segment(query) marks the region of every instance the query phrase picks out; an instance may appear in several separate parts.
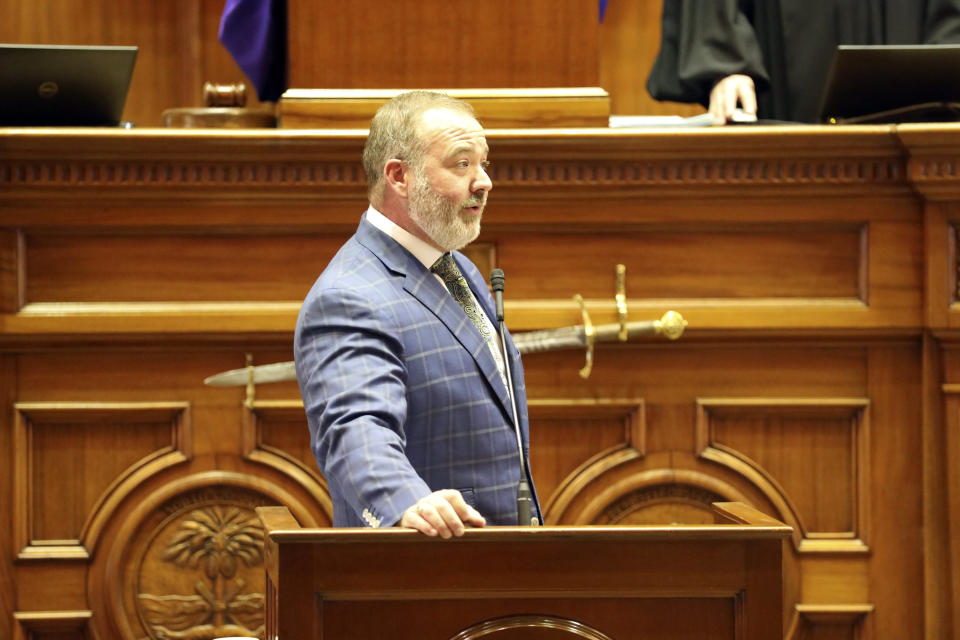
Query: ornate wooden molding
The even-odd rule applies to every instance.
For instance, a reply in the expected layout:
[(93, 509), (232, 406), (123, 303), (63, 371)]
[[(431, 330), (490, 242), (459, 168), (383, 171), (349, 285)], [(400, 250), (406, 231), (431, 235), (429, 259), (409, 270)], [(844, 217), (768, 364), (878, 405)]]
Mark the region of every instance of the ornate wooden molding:
[[(960, 156), (955, 152), (960, 135), (960, 124), (932, 124), (860, 127), (764, 127), (678, 130), (578, 129), (490, 130), (487, 135), (493, 150), (493, 175), (501, 201), (521, 197), (528, 191), (591, 192), (591, 197), (602, 197), (611, 189), (682, 190), (693, 197), (711, 194), (738, 198), (775, 193), (783, 196), (796, 187), (807, 194), (819, 187), (830, 193), (876, 194), (876, 189), (914, 190), (930, 200), (960, 200)], [(360, 162), (365, 130), (265, 131), (204, 131), (149, 129), (122, 131), (0, 129), (0, 183), (8, 202), (89, 195), (101, 202), (116, 199), (144, 200), (167, 196), (173, 189), (190, 199), (210, 200), (238, 194), (249, 200), (362, 198), (364, 183)]]
[[(310, 189), (310, 199), (328, 199), (335, 195), (353, 202), (362, 199), (365, 182), (358, 162), (197, 162), (189, 161), (171, 162), (74, 160), (70, 162), (38, 161), (0, 162), (0, 187), (9, 190), (12, 197), (29, 198), (33, 189), (43, 189), (43, 198), (76, 197), (87, 190), (97, 190), (98, 199), (152, 199), (175, 190), (186, 190), (191, 198), (204, 199), (222, 198), (225, 193), (262, 202), (304, 193), (291, 193), (290, 189)], [(844, 160), (817, 159), (800, 161), (774, 158), (750, 160), (725, 159), (649, 161), (500, 161), (490, 172), (498, 191), (535, 189), (594, 190), (602, 197), (607, 190), (631, 188), (692, 189), (700, 197), (702, 188), (729, 190), (747, 187), (789, 189), (817, 186), (832, 190), (869, 187), (903, 187), (901, 162), (894, 160), (860, 159)]]
[(130, 187), (181, 188), (207, 188), (213, 186), (237, 189), (270, 187), (287, 189), (291, 186), (343, 186), (355, 188), (364, 184), (363, 172), (358, 163), (342, 162), (259, 162), (218, 160), (211, 162), (192, 161), (187, 159), (155, 162), (132, 158), (128, 160), (74, 160), (65, 162), (37, 160), (5, 163), (0, 167), (0, 183), (15, 188), (19, 186), (49, 188), (64, 187), (105, 189)]
[[(253, 535), (243, 539), (254, 544), (246, 552), (235, 546), (200, 545), (194, 549), (198, 563), (189, 562), (174, 573), (156, 568), (177, 559), (178, 543), (184, 541), (178, 526), (186, 521), (205, 518), (210, 526), (202, 535), (216, 534), (223, 524), (240, 519), (256, 529), (254, 509), (259, 506), (282, 504), (288, 507), (305, 526), (319, 526), (312, 514), (313, 505), (306, 505), (285, 488), (267, 478), (231, 471), (207, 471), (175, 479), (141, 493), (134, 509), (123, 521), (109, 523), (117, 543), (91, 560), (91, 582), (99, 587), (91, 591), (90, 601), (94, 610), (106, 611), (106, 615), (92, 621), (98, 638), (117, 635), (109, 627), (114, 624), (124, 638), (145, 637), (158, 639), (171, 636), (155, 626), (165, 627), (162, 618), (171, 613), (162, 602), (175, 602), (185, 595), (213, 606), (192, 609), (185, 619), (178, 622), (180, 632), (187, 626), (199, 637), (249, 635), (263, 622), (263, 590), (253, 582), (262, 579), (261, 557), (262, 543)], [(229, 620), (211, 615), (233, 604), (235, 609)], [(215, 572), (206, 574), (205, 587), (198, 585), (198, 577), (211, 567)], [(223, 589), (223, 595), (215, 586), (225, 587), (225, 580), (231, 582), (231, 589)], [(221, 555), (211, 564), (210, 552)], [(242, 576), (232, 570), (239, 569), (246, 567)], [(223, 554), (236, 556), (224, 560)]]
[[(706, 512), (712, 512), (711, 504), (706, 500), (742, 502), (749, 505), (747, 497), (736, 488), (718, 477), (692, 470), (665, 467), (627, 471), (626, 465), (635, 466), (641, 463), (637, 458), (623, 460), (620, 464), (624, 465), (616, 478), (605, 479), (606, 488), (592, 494), (586, 490), (581, 493), (588, 497), (576, 517), (576, 521), (594, 524), (614, 524), (622, 521), (624, 517), (633, 511), (645, 508), (660, 502), (685, 503), (698, 506)], [(604, 487), (592, 468), (586, 472), (595, 475), (595, 486)], [(570, 518), (568, 513), (555, 513), (555, 519)], [(613, 465), (599, 471), (605, 474), (615, 470)], [(567, 500), (565, 505), (573, 501)]]
[[(789, 191), (874, 194), (880, 189), (908, 191), (904, 155), (896, 145), (889, 127), (797, 127), (771, 128), (680, 131), (588, 129), (489, 130), (488, 137), (493, 153), (492, 177), (501, 203), (531, 195), (541, 198), (560, 193), (589, 193), (590, 199), (626, 189), (669, 190), (700, 197), (708, 193), (740, 199), (750, 195), (783, 195)], [(87, 193), (98, 201), (156, 199), (176, 191), (181, 198), (212, 200), (231, 196), (256, 201), (298, 198), (362, 200), (365, 181), (359, 161), (365, 136), (364, 130), (293, 132), (276, 131), (200, 132), (162, 130), (96, 131), (57, 129), (47, 131), (0, 129), (0, 188), (5, 189), (7, 201), (82, 197)]]
[(917, 124), (896, 126), (897, 135), (906, 150), (909, 159), (907, 179), (924, 198), (931, 201), (954, 200), (960, 199), (960, 155), (956, 152), (960, 141), (960, 124)]
[(659, 484), (653, 484), (631, 491), (613, 502), (590, 522), (601, 525), (620, 524), (632, 513), (662, 503), (694, 505), (694, 507), (710, 513), (712, 503), (724, 501), (725, 497), (717, 492), (697, 485), (677, 482), (684, 477), (682, 471), (679, 478), (671, 476), (670, 481)]

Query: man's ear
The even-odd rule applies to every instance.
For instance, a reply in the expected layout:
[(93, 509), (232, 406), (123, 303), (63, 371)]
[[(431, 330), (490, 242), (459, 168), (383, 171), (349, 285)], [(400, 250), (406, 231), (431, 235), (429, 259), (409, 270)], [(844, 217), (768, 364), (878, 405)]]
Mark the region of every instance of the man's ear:
[(411, 173), (403, 162), (398, 159), (391, 159), (386, 164), (384, 168), (384, 177), (386, 186), (400, 196), (406, 198), (411, 187)]

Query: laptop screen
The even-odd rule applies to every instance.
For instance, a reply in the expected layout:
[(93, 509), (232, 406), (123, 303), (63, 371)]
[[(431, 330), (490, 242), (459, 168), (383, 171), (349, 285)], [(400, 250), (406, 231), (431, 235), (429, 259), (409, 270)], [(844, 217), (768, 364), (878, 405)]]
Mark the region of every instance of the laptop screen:
[(0, 44), (0, 126), (117, 126), (120, 122), (138, 50), (136, 46), (73, 46)]
[(840, 45), (836, 51), (821, 102), (821, 115), (824, 122), (833, 119), (840, 120), (919, 105), (960, 102), (960, 45)]

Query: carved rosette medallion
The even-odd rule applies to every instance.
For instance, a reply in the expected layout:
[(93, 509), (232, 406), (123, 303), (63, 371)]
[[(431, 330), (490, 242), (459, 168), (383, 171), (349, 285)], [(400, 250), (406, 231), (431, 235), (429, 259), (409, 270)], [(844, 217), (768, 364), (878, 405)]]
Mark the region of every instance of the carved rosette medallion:
[(677, 483), (652, 485), (623, 495), (602, 511), (592, 523), (600, 525), (615, 524), (631, 525), (654, 524), (712, 524), (714, 520), (711, 506), (713, 502), (726, 500), (723, 496), (700, 487)]
[(225, 636), (264, 637), (265, 582), (263, 560), (265, 534), (253, 508), (273, 503), (254, 492), (232, 487), (208, 487), (181, 494), (163, 504), (144, 526), (134, 542), (139, 548), (138, 558), (125, 569), (129, 579), (125, 599), (135, 612), (136, 620), (130, 619), (131, 625), (143, 634), (138, 636), (155, 640), (209, 640)]

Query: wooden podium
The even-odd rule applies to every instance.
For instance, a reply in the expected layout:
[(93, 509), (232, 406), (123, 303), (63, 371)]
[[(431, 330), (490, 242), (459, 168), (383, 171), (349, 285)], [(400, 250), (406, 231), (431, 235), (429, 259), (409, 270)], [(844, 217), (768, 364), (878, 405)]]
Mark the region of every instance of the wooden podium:
[(266, 603), (266, 640), (407, 639), (411, 640), (614, 639), (637, 638), (650, 639), (673, 638), (775, 640), (783, 638), (781, 542), (792, 533), (790, 527), (740, 503), (714, 503), (718, 524), (704, 526), (558, 527), (524, 528), (502, 527), (470, 530), (460, 539), (441, 540), (403, 529), (302, 529), (284, 506), (256, 509), (265, 527)]

